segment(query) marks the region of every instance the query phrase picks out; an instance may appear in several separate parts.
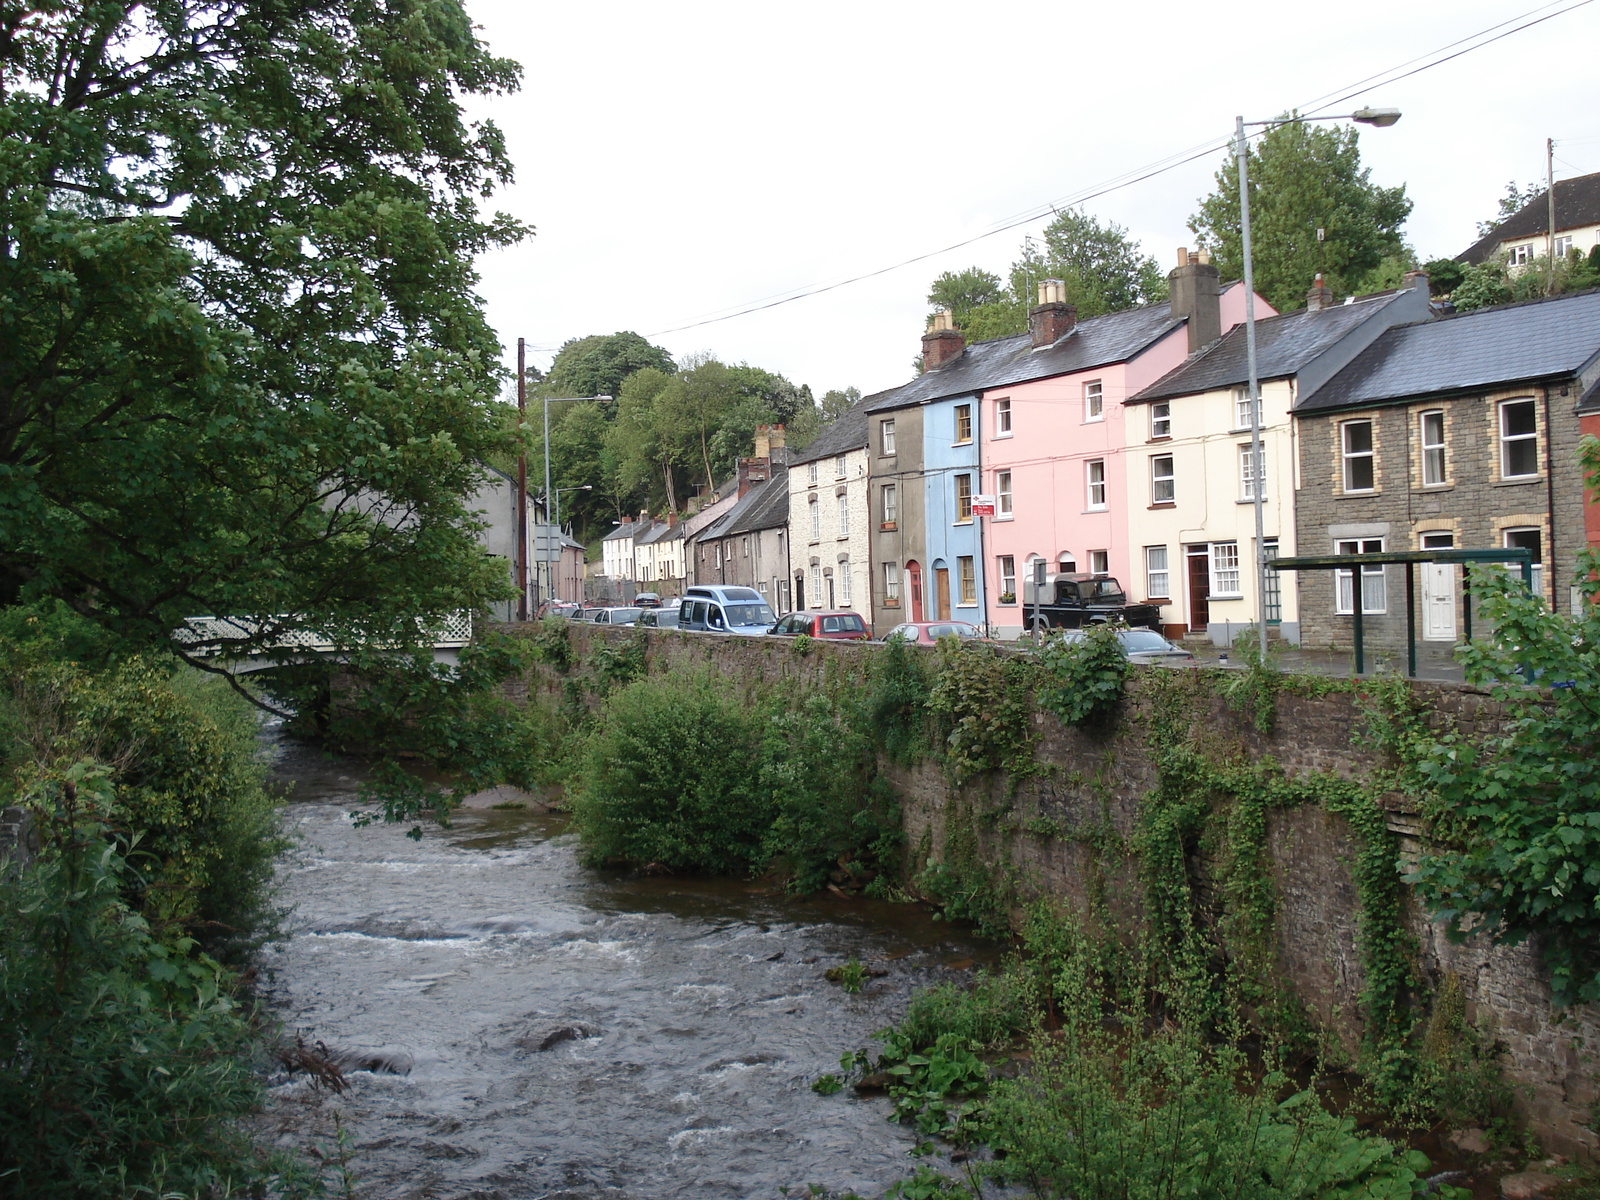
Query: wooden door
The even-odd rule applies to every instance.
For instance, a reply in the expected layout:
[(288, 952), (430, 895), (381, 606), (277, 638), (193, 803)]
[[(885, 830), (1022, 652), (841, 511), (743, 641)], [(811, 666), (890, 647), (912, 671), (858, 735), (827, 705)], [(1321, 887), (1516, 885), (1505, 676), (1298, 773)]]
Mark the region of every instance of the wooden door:
[(919, 563), (913, 560), (906, 564), (906, 572), (910, 596), (911, 622), (922, 622), (924, 618), (924, 606), (922, 584), (922, 571)]
[(1188, 577), (1189, 615), (1188, 627), (1191, 633), (1205, 633), (1209, 623), (1209, 590), (1210, 586), (1209, 549), (1206, 544), (1188, 545), (1186, 554)]
[(949, 568), (935, 568), (936, 582), (937, 620), (944, 621), (950, 619), (951, 613)]

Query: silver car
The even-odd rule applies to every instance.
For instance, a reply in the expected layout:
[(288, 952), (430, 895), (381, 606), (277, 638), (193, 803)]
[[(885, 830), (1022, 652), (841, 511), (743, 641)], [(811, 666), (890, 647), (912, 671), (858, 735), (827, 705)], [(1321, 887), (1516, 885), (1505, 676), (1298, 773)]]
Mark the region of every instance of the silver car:
[(643, 610), (637, 607), (612, 607), (596, 610), (592, 619), (596, 625), (633, 626), (637, 622), (640, 615)]
[[(1116, 635), (1126, 658), (1133, 663), (1164, 666), (1189, 667), (1198, 665), (1195, 655), (1151, 630), (1139, 628), (1119, 630)], [(1084, 629), (1061, 630), (1053, 635), (1067, 642), (1077, 642), (1083, 640), (1085, 633)]]

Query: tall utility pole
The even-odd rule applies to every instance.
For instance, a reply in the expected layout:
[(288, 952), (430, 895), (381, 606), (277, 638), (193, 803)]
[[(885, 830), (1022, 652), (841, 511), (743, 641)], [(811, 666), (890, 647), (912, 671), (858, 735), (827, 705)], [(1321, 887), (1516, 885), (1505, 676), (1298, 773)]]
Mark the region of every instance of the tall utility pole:
[[(518, 590), (517, 621), (526, 622), (529, 618), (528, 591), (528, 556), (529, 550), (527, 512), (528, 505), (526, 448), (524, 439), (519, 450), (516, 497), (517, 503), (516, 526), (516, 573)], [(525, 350), (525, 340), (519, 337), (517, 347), (517, 396), (520, 432), (526, 425)]]
[(1549, 258), (1547, 280), (1547, 294), (1555, 294), (1555, 249), (1556, 227), (1555, 204), (1553, 174), (1553, 139), (1547, 138), (1547, 188), (1549, 236), (1548, 246)]

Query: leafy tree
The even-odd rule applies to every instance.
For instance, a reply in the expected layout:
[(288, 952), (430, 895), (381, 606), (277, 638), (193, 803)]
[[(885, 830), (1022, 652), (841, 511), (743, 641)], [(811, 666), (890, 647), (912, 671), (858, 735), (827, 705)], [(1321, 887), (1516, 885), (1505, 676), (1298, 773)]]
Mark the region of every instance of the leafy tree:
[(512, 176), (498, 130), (462, 120), (458, 95), (503, 93), (517, 86), (517, 66), (486, 52), (459, 0), (277, 2), (54, 0), (0, 20), (0, 589), (0, 603), (29, 595), (57, 595), (97, 620), (161, 644), (186, 615), (209, 612), (259, 619), (258, 643), (276, 639), (278, 614), (338, 636), (414, 631), (413, 615), (479, 604), (505, 585), (477, 549), (461, 500), (507, 435), (493, 401), (499, 347), (474, 294), (473, 256), (528, 232), (508, 217), (480, 214), (478, 201)]
[(1536, 257), (1514, 273), (1503, 255), (1463, 269), (1459, 281), (1450, 293), (1451, 302), (1457, 311), (1468, 311), (1496, 304), (1509, 303), (1600, 286), (1600, 253), (1593, 250), (1586, 256), (1577, 250), (1557, 260), (1552, 273), (1548, 255)]
[[(1403, 185), (1385, 189), (1370, 182), (1370, 170), (1361, 166), (1357, 132), (1351, 127), (1323, 126), (1285, 118), (1248, 151), (1255, 282), (1258, 292), (1278, 310), (1301, 308), (1307, 290), (1318, 271), (1337, 295), (1370, 290), (1374, 273), (1388, 259), (1411, 260), (1401, 229), (1412, 207)], [(1242, 278), (1243, 268), (1237, 162), (1231, 154), (1216, 176), (1217, 190), (1203, 199), (1188, 225), (1211, 251), (1224, 278)]]
[(830, 422), (854, 407), (861, 400), (862, 396), (858, 388), (851, 386), (842, 391), (830, 390), (824, 394), (820, 406), (823, 419)]
[(1012, 298), (999, 276), (975, 266), (959, 272), (945, 272), (934, 280), (927, 298), (931, 311), (947, 310), (951, 313), (956, 325), (963, 330), (967, 330), (973, 311), (987, 306), (1010, 303)]
[(1424, 264), (1422, 269), (1429, 275), (1430, 293), (1434, 295), (1450, 295), (1465, 277), (1466, 268), (1463, 264), (1453, 259), (1436, 259)]
[(610, 335), (596, 335), (570, 340), (563, 344), (540, 388), (542, 396), (569, 397), (617, 396), (624, 380), (639, 369), (653, 368), (670, 375), (677, 369), (669, 352), (648, 342), (637, 333), (623, 331)]
[(1542, 183), (1529, 183), (1520, 189), (1513, 179), (1506, 184), (1506, 194), (1498, 201), (1498, 214), (1491, 220), (1477, 222), (1477, 234), (1480, 239), (1486, 237), (1507, 219), (1534, 201), (1544, 196), (1546, 189)]

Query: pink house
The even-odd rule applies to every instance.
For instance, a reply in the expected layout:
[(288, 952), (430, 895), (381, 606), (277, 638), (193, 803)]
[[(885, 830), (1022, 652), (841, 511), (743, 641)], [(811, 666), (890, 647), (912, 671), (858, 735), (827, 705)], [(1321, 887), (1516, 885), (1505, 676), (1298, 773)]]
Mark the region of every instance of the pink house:
[[(986, 621), (1004, 638), (1018, 636), (1026, 626), (1024, 581), (1030, 579), (1034, 560), (1045, 559), (1048, 573), (1075, 571), (1114, 576), (1130, 589), (1140, 586), (1130, 558), (1125, 446), (1144, 442), (1152, 431), (1126, 431), (1123, 400), (1147, 386), (1244, 320), (1243, 285), (1220, 286), (1218, 270), (1203, 255), (1180, 250), (1180, 265), (1169, 275), (1171, 301), (1078, 322), (1053, 280), (1040, 285), (1040, 304), (1029, 315), (1034, 354), (1051, 358), (1049, 375), (1019, 372), (1024, 382), (986, 388), (982, 394), (981, 487), (996, 500), (994, 516), (986, 522)], [(1146, 406), (1125, 419), (1159, 421), (1157, 411)], [(1257, 298), (1258, 316), (1275, 311)]]

